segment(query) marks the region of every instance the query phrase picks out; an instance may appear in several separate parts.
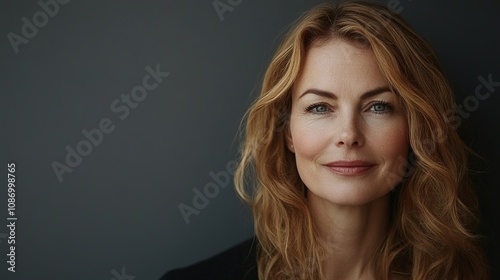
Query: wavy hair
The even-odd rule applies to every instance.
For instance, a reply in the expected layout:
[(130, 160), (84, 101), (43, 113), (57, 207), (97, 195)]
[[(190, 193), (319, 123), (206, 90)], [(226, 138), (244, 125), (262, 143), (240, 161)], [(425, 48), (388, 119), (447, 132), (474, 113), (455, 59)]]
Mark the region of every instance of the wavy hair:
[(326, 250), (319, 245), (317, 231), (305, 198), (306, 187), (299, 177), (294, 156), (286, 147), (286, 131), (291, 110), (291, 90), (301, 70), (308, 50), (313, 42), (337, 38), (366, 45), (373, 51), (381, 71), (403, 102), (407, 117), (411, 151), (407, 170), (399, 187), (391, 196), (392, 207), (389, 230), (372, 263), (376, 279), (389, 279), (397, 275), (407, 279), (487, 279), (487, 265), (475, 231), (478, 224), (476, 199), (468, 175), (468, 160), (471, 153), (451, 124), (448, 112), (454, 103), (453, 93), (430, 46), (398, 15), (379, 4), (363, 2), (342, 2), (338, 4), (323, 4), (315, 7), (299, 19), (278, 48), (265, 74), (260, 94), (245, 116), (246, 124), (241, 148), (240, 163), (235, 175), (235, 184), (238, 195), (252, 207), (256, 237), (259, 241), (257, 259), (259, 279), (324, 279), (322, 272), (322, 258)]

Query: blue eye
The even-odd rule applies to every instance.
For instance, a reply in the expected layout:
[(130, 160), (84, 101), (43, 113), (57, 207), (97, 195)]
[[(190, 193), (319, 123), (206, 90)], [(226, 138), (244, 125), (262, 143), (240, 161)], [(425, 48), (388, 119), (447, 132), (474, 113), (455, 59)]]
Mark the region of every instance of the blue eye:
[(324, 114), (328, 112), (329, 110), (328, 106), (324, 104), (320, 103), (321, 104), (313, 104), (307, 107), (306, 110), (308, 112), (310, 112), (316, 114)]
[(385, 102), (383, 102), (379, 101), (379, 102), (374, 103), (371, 107), (374, 113), (378, 113), (378, 114), (390, 112), (392, 108), (389, 103)]

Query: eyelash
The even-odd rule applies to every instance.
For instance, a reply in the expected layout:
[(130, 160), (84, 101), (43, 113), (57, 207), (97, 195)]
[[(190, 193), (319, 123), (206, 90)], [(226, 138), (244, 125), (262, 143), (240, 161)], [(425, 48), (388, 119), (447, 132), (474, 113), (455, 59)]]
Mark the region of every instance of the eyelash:
[[(331, 111), (329, 104), (323, 102), (319, 102), (310, 105), (304, 110), (309, 113), (320, 114), (320, 115), (325, 114), (330, 111)], [(378, 114), (383, 114), (390, 113), (393, 109), (393, 107), (389, 102), (381, 100), (377, 100), (379, 101), (374, 101), (370, 104), (370, 108), (372, 108), (377, 105), (382, 105), (386, 107), (386, 110), (382, 112), (376, 111), (372, 111), (373, 113)], [(313, 112), (313, 109), (319, 107), (319, 106), (323, 106), (327, 108), (327, 111), (323, 112)]]
[(376, 114), (382, 114), (389, 113), (393, 111), (393, 107), (389, 102), (381, 100), (378, 101), (374, 101), (370, 106), (370, 108), (374, 107), (376, 105), (382, 105), (386, 107), (386, 110), (383, 112), (372, 111)]
[[(313, 112), (312, 112), (314, 108), (316, 108), (320, 106), (322, 106), (327, 107), (328, 110), (331, 110), (328, 107), (329, 107), (327, 103), (319, 102), (317, 103), (315, 103), (308, 106), (305, 110), (305, 111), (311, 113), (315, 113)], [(314, 114), (325, 114), (326, 112), (326, 111), (324, 112), (317, 112)]]

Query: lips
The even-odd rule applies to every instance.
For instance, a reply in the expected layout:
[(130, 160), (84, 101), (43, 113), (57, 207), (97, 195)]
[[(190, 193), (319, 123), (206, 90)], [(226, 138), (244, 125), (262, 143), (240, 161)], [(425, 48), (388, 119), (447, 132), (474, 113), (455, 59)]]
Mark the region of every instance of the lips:
[(377, 165), (377, 164), (369, 162), (358, 160), (352, 161), (337, 161), (328, 163), (323, 165), (333, 172), (339, 175), (346, 176), (356, 176), (364, 174)]

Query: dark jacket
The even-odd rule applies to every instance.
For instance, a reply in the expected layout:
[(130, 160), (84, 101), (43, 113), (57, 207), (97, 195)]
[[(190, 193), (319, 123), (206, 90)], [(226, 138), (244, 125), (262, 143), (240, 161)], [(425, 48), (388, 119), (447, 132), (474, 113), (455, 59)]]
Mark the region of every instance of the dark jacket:
[(237, 245), (210, 258), (187, 267), (173, 270), (165, 274), (160, 280), (241, 280), (258, 280), (258, 277), (256, 261), (256, 239), (252, 238)]

